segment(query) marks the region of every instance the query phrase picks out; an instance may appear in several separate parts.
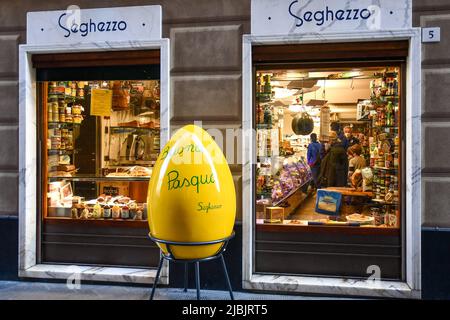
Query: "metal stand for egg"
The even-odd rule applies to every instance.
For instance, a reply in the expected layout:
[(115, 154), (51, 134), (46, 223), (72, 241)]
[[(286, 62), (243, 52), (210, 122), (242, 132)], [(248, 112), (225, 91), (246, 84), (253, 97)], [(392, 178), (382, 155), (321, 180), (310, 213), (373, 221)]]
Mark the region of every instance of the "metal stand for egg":
[[(154, 237), (149, 233), (150, 239), (157, 243), (166, 245), (168, 253), (164, 254), (161, 250), (160, 261), (150, 297), (150, 300), (153, 300), (154, 295), (159, 278), (164, 259), (170, 261), (177, 263), (185, 263), (184, 278), (184, 292), (187, 292), (188, 282), (188, 263), (195, 263), (195, 276), (197, 296), (197, 300), (200, 300), (200, 284), (199, 263), (216, 259), (221, 259), (221, 261), (225, 276), (227, 285), (231, 300), (234, 300), (233, 292), (231, 286), (223, 254), (225, 251), (229, 241), (231, 239), (235, 236), (234, 230), (231, 235), (225, 238), (217, 240), (204, 242), (178, 242), (163, 240)], [(185, 246), (202, 246), (216, 244), (218, 244), (222, 242), (222, 245), (216, 254), (202, 259), (178, 259), (174, 257), (170, 245)]]

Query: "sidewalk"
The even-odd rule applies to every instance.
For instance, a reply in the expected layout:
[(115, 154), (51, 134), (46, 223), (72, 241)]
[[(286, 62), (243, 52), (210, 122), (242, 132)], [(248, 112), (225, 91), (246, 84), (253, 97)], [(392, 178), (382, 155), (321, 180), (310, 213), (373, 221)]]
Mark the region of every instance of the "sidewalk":
[[(18, 300), (22, 299), (37, 300), (148, 300), (150, 295), (151, 287), (135, 287), (123, 286), (103, 285), (81, 284), (81, 289), (69, 289), (65, 283), (50, 283), (17, 281), (0, 281), (0, 300)], [(286, 295), (266, 294), (243, 292), (234, 292), (235, 300), (319, 300), (341, 299), (343, 298), (323, 297), (314, 297), (294, 295)], [(186, 294), (183, 289), (175, 288), (168, 288), (160, 287), (156, 289), (154, 300), (196, 300), (196, 293), (195, 289), (190, 289)], [(229, 300), (229, 295), (227, 291), (201, 290), (201, 300)]]

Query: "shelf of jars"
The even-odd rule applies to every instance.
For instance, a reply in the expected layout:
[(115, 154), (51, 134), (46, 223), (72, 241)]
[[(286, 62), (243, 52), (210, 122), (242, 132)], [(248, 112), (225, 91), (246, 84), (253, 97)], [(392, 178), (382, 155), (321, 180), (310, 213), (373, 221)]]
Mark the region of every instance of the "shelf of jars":
[(73, 149), (47, 149), (48, 153), (48, 155), (71, 155), (77, 152)]
[(109, 129), (112, 135), (113, 134), (127, 133), (146, 132), (151, 132), (159, 134), (160, 130), (160, 128), (141, 127), (129, 126), (110, 126)]
[(280, 143), (280, 149), (277, 155), (272, 154), (273, 143), (272, 139), (281, 139), (278, 131), (282, 128), (280, 124), (284, 122), (281, 116), (273, 105), (273, 95), (271, 83), (271, 76), (268, 74), (263, 75), (259, 74), (256, 79), (256, 111), (255, 127), (257, 131), (257, 158), (256, 189), (257, 205), (265, 205), (276, 206), (281, 204), (298, 192), (299, 190), (310, 182), (311, 178), (311, 173), (308, 166), (304, 163), (302, 159), (289, 155), (285, 156)]
[(372, 104), (369, 118), (370, 122), (369, 124), (373, 139), (370, 148), (370, 166), (372, 170), (373, 178), (372, 186), (373, 194), (370, 205), (371, 214), (376, 219), (375, 225), (386, 225), (390, 227), (399, 227), (400, 211), (399, 174), (400, 158), (399, 124), (400, 118), (399, 105), (400, 101), (399, 90), (398, 70), (378, 74), (379, 78), (372, 80), (370, 86), (371, 92), (371, 96), (370, 100)]
[(44, 217), (46, 224), (61, 225), (66, 225), (70, 226), (77, 225), (84, 225), (106, 227), (123, 227), (130, 228), (128, 227), (141, 228), (148, 228), (148, 220), (142, 220), (120, 219), (91, 218), (85, 219), (74, 218), (68, 217)]
[[(147, 219), (147, 208), (146, 197), (141, 195), (140, 191), (133, 193), (129, 192), (130, 185), (121, 185), (104, 183), (95, 179), (94, 183), (100, 184), (100, 189), (107, 193), (102, 193), (95, 198), (86, 198), (83, 196), (78, 196), (74, 195), (73, 184), (65, 179), (49, 183), (49, 191), (47, 195), (47, 202), (48, 204), (46, 218), (52, 218), (78, 220), (86, 220), (90, 221), (97, 220), (111, 220), (115, 222), (126, 221), (142, 221)], [(132, 183), (136, 181), (126, 181)], [(130, 194), (126, 196), (122, 194)]]
[(61, 122), (49, 121), (48, 124), (50, 128), (50, 126), (61, 127), (67, 127), (80, 126), (81, 124), (82, 123), (66, 122)]
[(110, 177), (104, 176), (82, 175), (75, 175), (71, 176), (56, 176), (48, 177), (48, 181), (52, 182), (61, 180), (74, 181), (81, 181), (85, 182), (94, 181), (102, 182), (109, 181), (139, 181), (148, 182), (150, 178), (150, 176), (112, 176)]

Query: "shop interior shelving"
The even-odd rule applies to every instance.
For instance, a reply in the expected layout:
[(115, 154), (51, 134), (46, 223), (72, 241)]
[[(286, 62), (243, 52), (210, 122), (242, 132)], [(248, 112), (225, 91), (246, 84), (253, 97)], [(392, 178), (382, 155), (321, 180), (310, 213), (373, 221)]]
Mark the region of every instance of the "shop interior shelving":
[(124, 176), (115, 176), (111, 177), (103, 176), (81, 175), (77, 175), (73, 176), (62, 176), (48, 177), (49, 181), (67, 180), (70, 181), (96, 181), (100, 182), (109, 181), (121, 181), (128, 182), (141, 181), (148, 182), (150, 178), (151, 177), (138, 176), (134, 177)]

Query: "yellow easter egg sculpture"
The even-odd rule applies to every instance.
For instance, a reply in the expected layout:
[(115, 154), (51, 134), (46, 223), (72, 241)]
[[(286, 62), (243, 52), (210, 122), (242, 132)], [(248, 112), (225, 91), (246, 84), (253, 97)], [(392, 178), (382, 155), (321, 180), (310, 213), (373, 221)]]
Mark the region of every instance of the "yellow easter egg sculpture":
[[(176, 132), (163, 149), (154, 166), (149, 185), (147, 202), (150, 233), (154, 237), (163, 240), (181, 242), (199, 242), (219, 240), (230, 236), (234, 226), (236, 207), (236, 195), (232, 176), (225, 158), (220, 148), (208, 133), (198, 126), (187, 125)], [(196, 246), (190, 246), (170, 245), (171, 251), (177, 259), (198, 259), (208, 257), (215, 254), (220, 248), (222, 243), (210, 245)], [(165, 244), (158, 244), (164, 253), (168, 252)]]

